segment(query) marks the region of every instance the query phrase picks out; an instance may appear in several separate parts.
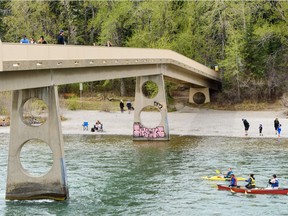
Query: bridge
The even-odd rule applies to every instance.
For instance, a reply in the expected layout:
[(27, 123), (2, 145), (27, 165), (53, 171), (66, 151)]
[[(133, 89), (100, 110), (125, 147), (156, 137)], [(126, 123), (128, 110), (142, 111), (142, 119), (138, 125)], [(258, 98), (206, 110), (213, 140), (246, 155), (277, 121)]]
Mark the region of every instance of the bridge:
[[(218, 90), (220, 82), (220, 77), (218, 73), (203, 65), (184, 56), (170, 50), (134, 48), (57, 45), (41, 45), (4, 43), (0, 42), (0, 91), (12, 91), (12, 103), (8, 165), (6, 192), (6, 199), (12, 200), (27, 199), (46, 199), (63, 200), (69, 197), (66, 179), (66, 171), (64, 158), (63, 141), (59, 111), (57, 86), (72, 83), (78, 83), (121, 78), (136, 77), (134, 121), (133, 130), (133, 140), (170, 140), (167, 116), (167, 109), (164, 79), (187, 84), (190, 88), (189, 101), (193, 102), (193, 95), (197, 92), (204, 94), (206, 102), (209, 101), (209, 89)], [(48, 144), (53, 153), (53, 164), (50, 170), (42, 176), (33, 176), (23, 168), (19, 159), (22, 147), (31, 140), (40, 140)], [(32, 98), (41, 99), (48, 107), (48, 117), (44, 123), (37, 125), (27, 124), (23, 116), (23, 104)], [(140, 114), (146, 106), (152, 106), (157, 108), (161, 115), (161, 122), (154, 128), (147, 128), (141, 122)], [(144, 95), (143, 88), (146, 82), (151, 82), (157, 85), (158, 89), (157, 95), (151, 98)]]

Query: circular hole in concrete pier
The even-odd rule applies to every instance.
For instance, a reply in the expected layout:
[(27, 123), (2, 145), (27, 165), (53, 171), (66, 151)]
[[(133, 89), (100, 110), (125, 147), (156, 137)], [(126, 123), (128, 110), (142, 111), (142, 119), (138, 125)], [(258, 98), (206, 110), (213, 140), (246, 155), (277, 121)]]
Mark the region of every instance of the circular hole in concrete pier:
[(158, 86), (155, 82), (148, 80), (150, 81), (146, 81), (142, 86), (142, 92), (144, 96), (151, 99), (157, 96), (159, 90)]
[(21, 111), (22, 120), (26, 125), (33, 126), (39, 126), (45, 123), (48, 117), (48, 107), (46, 103), (42, 100), (38, 98), (30, 98), (24, 103), (22, 108)]
[(196, 92), (198, 93), (195, 93), (193, 97), (193, 101), (197, 104), (203, 104), (204, 103), (206, 99), (205, 95), (201, 92)]
[(160, 114), (159, 109), (154, 106), (147, 106), (142, 109), (140, 114), (141, 124), (145, 127), (150, 128), (154, 128), (160, 125), (162, 116), (161, 117), (161, 112)]
[(53, 164), (53, 154), (48, 144), (41, 140), (37, 139), (31, 139), (23, 144), (20, 154), (20, 161), (25, 171), (31, 175), (36, 177), (41, 176), (47, 173), (51, 168)]

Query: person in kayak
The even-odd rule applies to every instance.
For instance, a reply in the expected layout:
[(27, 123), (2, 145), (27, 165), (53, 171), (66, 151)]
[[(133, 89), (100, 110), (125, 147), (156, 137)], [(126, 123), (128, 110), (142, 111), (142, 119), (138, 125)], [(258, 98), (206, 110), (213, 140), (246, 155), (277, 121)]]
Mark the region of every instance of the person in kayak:
[(271, 176), (273, 177), (270, 179), (269, 179), (268, 183), (270, 184), (272, 189), (278, 189), (279, 187), (279, 180), (278, 180), (276, 175), (275, 174)]
[(249, 182), (244, 186), (248, 189), (251, 189), (256, 187), (254, 174), (250, 174), (248, 179), (244, 181)]
[(237, 187), (237, 180), (234, 174), (231, 174), (231, 178), (230, 182), (229, 187)]
[(228, 168), (228, 171), (226, 175), (224, 175), (224, 178), (231, 178), (231, 176), (233, 173), (232, 169), (230, 168)]

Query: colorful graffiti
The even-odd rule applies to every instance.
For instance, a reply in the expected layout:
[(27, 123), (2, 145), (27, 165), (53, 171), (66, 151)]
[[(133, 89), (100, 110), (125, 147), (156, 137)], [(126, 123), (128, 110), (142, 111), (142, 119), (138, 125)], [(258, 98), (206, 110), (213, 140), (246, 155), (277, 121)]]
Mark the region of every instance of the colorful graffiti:
[(154, 101), (154, 106), (158, 107), (160, 109), (160, 111), (163, 107), (164, 106), (156, 101)]
[(162, 126), (158, 126), (155, 128), (147, 128), (142, 125), (139, 123), (134, 123), (133, 128), (133, 135), (134, 137), (153, 138), (164, 138), (166, 136), (164, 131), (164, 127)]

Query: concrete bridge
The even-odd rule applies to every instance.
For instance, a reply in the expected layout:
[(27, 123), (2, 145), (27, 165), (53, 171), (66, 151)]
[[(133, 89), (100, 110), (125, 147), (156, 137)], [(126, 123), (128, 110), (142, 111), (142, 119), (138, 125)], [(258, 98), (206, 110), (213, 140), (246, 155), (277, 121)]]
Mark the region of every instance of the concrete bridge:
[[(193, 102), (193, 95), (201, 91), (205, 98), (205, 102), (209, 102), (209, 89), (218, 90), (220, 82), (220, 77), (218, 73), (197, 62), (170, 50), (130, 48), (83, 46), (41, 45), (0, 43), (0, 91), (12, 91), (12, 103), (8, 168), (6, 191), (6, 199), (12, 200), (21, 199), (40, 199), (47, 198), (57, 200), (63, 200), (69, 198), (67, 185), (63, 146), (63, 141), (59, 111), (57, 85), (87, 82), (110, 79), (136, 77), (134, 121), (133, 132), (133, 140), (170, 140), (167, 116), (167, 109), (165, 92), (164, 79), (185, 83), (191, 85), (189, 101)], [(31, 140), (40, 140), (48, 144), (53, 154), (53, 164), (50, 170), (42, 176), (33, 176), (21, 166), (20, 155), (22, 147)], [(41, 100), (48, 106), (48, 117), (44, 123), (37, 125), (27, 124), (23, 116), (23, 105), (33, 97)], [(161, 115), (161, 122), (153, 128), (147, 128), (141, 122), (140, 113), (146, 106), (152, 106), (157, 108)], [(158, 86), (157, 96), (147, 97), (142, 90), (146, 82), (151, 82)]]

